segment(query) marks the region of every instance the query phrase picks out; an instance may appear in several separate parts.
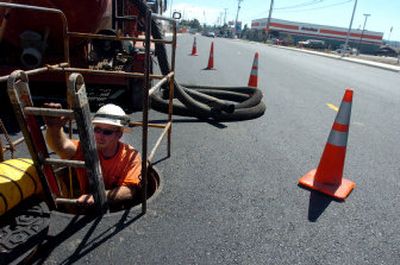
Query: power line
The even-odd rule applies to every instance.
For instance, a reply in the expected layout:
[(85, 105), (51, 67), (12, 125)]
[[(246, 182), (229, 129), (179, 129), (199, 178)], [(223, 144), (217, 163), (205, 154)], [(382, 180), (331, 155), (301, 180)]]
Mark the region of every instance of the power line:
[(315, 0), (307, 2), (306, 2), (290, 6), (283, 7), (279, 7), (275, 8), (275, 10), (279, 10), (290, 9), (302, 7), (307, 6), (318, 4), (324, 1), (325, 0)]
[(314, 8), (304, 9), (300, 9), (284, 11), (278, 11), (280, 10), (276, 11), (282, 13), (287, 12), (296, 12), (311, 11), (323, 9), (331, 7), (336, 6), (342, 5), (354, 1), (352, 0), (347, 0), (345, 1), (344, 1), (328, 5), (318, 7)]

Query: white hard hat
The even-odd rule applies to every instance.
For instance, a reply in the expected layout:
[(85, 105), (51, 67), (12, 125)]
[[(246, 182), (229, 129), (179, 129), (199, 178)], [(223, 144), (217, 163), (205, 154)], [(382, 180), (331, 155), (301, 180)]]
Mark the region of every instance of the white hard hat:
[(92, 122), (94, 124), (105, 124), (112, 125), (120, 127), (123, 127), (128, 124), (129, 120), (128, 116), (126, 114), (122, 108), (114, 104), (107, 104), (98, 109), (98, 110), (95, 114), (93, 119)]

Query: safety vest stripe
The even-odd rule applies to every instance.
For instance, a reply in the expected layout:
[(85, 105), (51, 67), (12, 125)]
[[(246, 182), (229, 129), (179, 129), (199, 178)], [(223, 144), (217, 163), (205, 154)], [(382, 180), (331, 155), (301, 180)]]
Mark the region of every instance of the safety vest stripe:
[(340, 124), (347, 125), (348, 125), (350, 121), (351, 107), (351, 102), (342, 102), (340, 106), (339, 111), (336, 117), (335, 122)]
[(346, 147), (347, 143), (348, 133), (346, 132), (342, 132), (334, 130), (331, 130), (331, 132), (328, 139), (328, 143), (339, 147)]
[(334, 130), (336, 130), (342, 132), (348, 132), (349, 126), (350, 125), (346, 125), (340, 124), (335, 122), (332, 128)]

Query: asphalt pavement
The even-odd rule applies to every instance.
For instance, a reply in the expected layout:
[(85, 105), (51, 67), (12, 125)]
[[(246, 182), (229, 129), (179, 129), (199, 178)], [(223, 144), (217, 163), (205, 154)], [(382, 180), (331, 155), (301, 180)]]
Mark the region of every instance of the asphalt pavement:
[[(267, 108), (265, 115), (255, 120), (223, 123), (206, 123), (193, 118), (174, 116), (172, 156), (166, 159), (165, 141), (156, 158), (156, 166), (162, 174), (162, 186), (149, 201), (147, 214), (140, 216), (140, 207), (95, 219), (58, 213), (53, 213), (49, 236), (36, 263), (47, 264), (297, 264), (400, 264), (399, 173), (400, 74), (392, 71), (291, 50), (272, 47), (259, 43), (249, 43), (238, 40), (202, 37), (197, 35), (198, 56), (190, 56), (194, 35), (179, 36), (176, 65), (177, 79), (179, 83), (220, 86), (242, 86), (247, 84), (255, 52), (259, 52), (259, 87), (262, 91)], [(345, 202), (341, 202), (297, 186), (298, 178), (317, 166), (336, 114), (335, 107), (339, 106), (346, 87), (354, 90), (353, 106), (344, 172), (344, 176), (358, 185)], [(125, 136), (125, 140), (140, 148), (140, 131), (136, 130)], [(210, 46), (214, 41), (214, 58), (215, 70), (203, 70), (207, 65)], [(151, 111), (151, 121), (163, 120), (167, 115)], [(158, 131), (151, 129), (149, 145), (154, 144)], [(140, 120), (140, 113), (131, 116)]]

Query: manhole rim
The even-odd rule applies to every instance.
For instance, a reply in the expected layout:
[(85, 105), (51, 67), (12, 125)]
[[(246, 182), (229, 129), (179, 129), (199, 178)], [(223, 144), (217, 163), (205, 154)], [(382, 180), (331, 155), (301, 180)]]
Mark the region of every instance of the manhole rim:
[[(164, 180), (163, 176), (158, 168), (154, 166), (150, 166), (155, 173), (158, 177), (158, 187), (154, 192), (147, 200), (147, 204), (148, 206), (154, 204), (154, 200), (159, 196), (159, 194), (163, 189), (164, 184)], [(107, 212), (101, 215), (91, 215), (91, 216), (95, 217), (98, 216), (107, 217), (111, 217), (123, 214), (127, 211), (134, 211), (138, 210), (142, 207), (142, 203), (138, 204), (128, 208), (113, 212)], [(71, 218), (77, 216), (89, 216), (89, 215), (79, 214), (69, 213), (57, 210), (54, 210), (49, 213), (59, 216), (64, 217), (69, 217)]]

